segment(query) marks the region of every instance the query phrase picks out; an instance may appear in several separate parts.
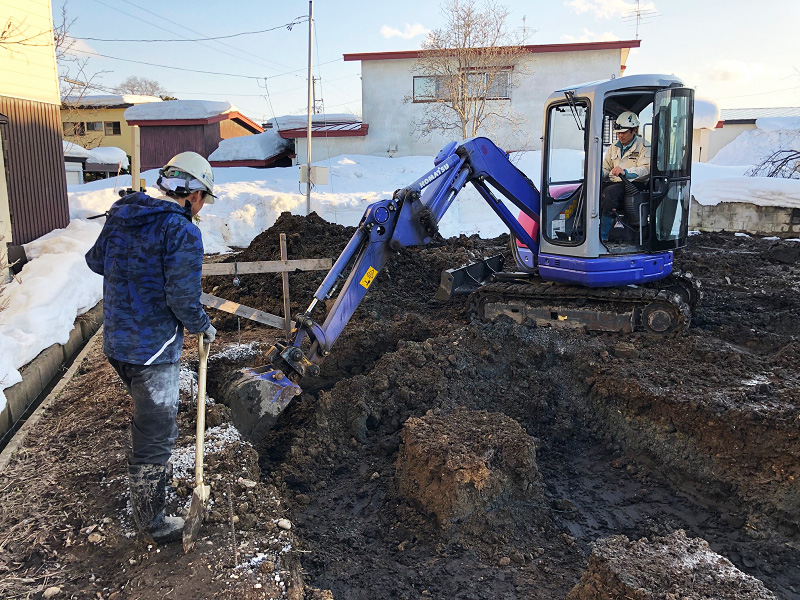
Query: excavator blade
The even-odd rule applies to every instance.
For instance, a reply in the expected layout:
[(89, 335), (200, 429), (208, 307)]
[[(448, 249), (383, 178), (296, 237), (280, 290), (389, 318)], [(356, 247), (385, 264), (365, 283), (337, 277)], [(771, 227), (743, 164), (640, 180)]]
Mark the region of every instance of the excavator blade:
[(436, 300), (444, 301), (449, 300), (452, 296), (471, 293), (489, 281), (494, 274), (502, 271), (504, 264), (504, 256), (500, 254), (468, 265), (453, 269), (442, 271), (440, 286), (434, 296)]
[(231, 410), (233, 422), (243, 436), (251, 440), (258, 440), (271, 428), (294, 397), (302, 392), (301, 388), (284, 375), (282, 371), (275, 369), (272, 365), (256, 368), (243, 368), (230, 375), (221, 388), (222, 397)]

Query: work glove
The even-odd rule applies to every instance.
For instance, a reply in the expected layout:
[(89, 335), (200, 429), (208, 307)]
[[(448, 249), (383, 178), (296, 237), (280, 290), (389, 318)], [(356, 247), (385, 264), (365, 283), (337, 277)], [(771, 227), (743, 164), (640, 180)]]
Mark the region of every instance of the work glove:
[(203, 332), (203, 340), (204, 344), (211, 344), (215, 339), (217, 331), (214, 327), (210, 324), (208, 328)]

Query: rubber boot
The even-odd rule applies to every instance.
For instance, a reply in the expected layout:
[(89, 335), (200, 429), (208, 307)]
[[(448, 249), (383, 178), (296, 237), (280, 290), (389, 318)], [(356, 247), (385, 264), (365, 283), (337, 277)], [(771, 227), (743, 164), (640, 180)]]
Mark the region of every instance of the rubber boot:
[(609, 234), (616, 220), (613, 216), (601, 215), (600, 233), (601, 237), (601, 241), (608, 241)]
[(167, 475), (165, 466), (157, 464), (142, 464), (140, 465), (129, 465), (129, 476), (130, 498), (134, 523), (141, 534), (149, 536), (157, 543), (164, 543), (181, 540), (184, 524), (184, 519), (180, 517), (165, 516), (166, 490), (166, 483)]

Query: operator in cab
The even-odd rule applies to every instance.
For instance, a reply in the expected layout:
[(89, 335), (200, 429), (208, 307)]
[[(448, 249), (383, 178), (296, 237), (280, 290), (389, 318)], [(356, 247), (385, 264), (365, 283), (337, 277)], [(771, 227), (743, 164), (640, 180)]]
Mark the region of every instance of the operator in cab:
[(601, 193), (601, 239), (606, 242), (617, 215), (624, 210), (625, 185), (622, 179), (631, 180), (650, 174), (650, 147), (645, 147), (643, 139), (638, 133), (640, 123), (636, 114), (630, 111), (625, 111), (617, 117), (614, 125), (617, 141), (609, 147), (605, 154), (602, 167), (604, 184)]

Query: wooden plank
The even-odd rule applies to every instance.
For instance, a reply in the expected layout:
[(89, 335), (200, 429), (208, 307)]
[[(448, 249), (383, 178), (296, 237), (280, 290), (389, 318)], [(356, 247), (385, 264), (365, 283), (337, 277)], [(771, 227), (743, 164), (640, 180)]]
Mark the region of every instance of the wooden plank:
[(202, 276), (232, 275), (237, 274), (273, 273), (314, 270), (329, 270), (332, 266), (332, 259), (328, 258), (321, 259), (308, 259), (273, 261), (263, 261), (228, 263), (215, 263), (202, 265)]
[[(282, 276), (283, 297), (284, 305), (284, 328), (287, 335), (289, 335), (292, 329), (291, 322), (291, 314), (289, 288), (289, 279), (288, 272), (283, 271)], [(288, 256), (287, 239), (285, 233), (280, 233), (280, 241), (281, 261), (288, 261)]]
[[(283, 329), (285, 325), (284, 318), (249, 307), (202, 292), (200, 299), (201, 304), (210, 307), (273, 327)], [(295, 325), (291, 320), (292, 329)]]

